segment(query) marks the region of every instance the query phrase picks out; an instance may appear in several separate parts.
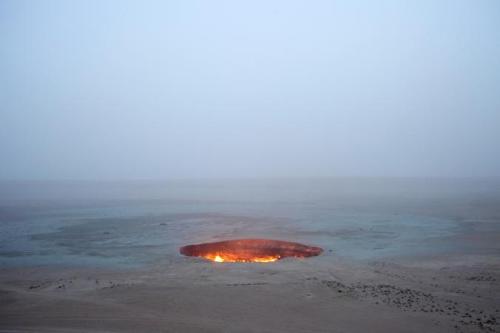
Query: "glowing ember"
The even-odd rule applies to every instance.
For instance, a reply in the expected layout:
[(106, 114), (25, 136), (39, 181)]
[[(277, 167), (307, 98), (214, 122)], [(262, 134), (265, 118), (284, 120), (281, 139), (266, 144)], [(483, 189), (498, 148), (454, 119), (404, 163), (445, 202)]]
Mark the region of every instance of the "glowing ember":
[(209, 260), (217, 262), (256, 262), (260, 263), (273, 262), (283, 258), (290, 257), (300, 258), (320, 255), (323, 250), (318, 247), (308, 246), (298, 243), (277, 240), (257, 239), (239, 239), (219, 242), (188, 245), (180, 248), (180, 253), (187, 256), (191, 256), (202, 257)]

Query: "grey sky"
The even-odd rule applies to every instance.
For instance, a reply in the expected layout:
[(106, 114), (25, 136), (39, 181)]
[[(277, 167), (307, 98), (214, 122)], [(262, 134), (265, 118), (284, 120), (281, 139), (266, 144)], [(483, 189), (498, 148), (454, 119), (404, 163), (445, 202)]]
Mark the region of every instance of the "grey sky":
[(500, 1), (289, 1), (12, 1), (0, 0), (0, 179), (86, 179), (337, 176), (500, 176)]

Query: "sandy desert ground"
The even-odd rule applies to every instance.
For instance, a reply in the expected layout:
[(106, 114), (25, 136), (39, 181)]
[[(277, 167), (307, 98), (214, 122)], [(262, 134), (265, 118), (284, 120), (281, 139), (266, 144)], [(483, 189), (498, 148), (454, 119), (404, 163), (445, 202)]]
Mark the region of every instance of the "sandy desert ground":
[(327, 255), (323, 258), (291, 259), (265, 264), (210, 263), (196, 258), (177, 258), (174, 262), (161, 264), (147, 270), (59, 269), (39, 268), (3, 269), (1, 273), (0, 332), (343, 332), (497, 332), (500, 327), (500, 264), (498, 258), (471, 256), (429, 258), (407, 264), (378, 262), (362, 264), (350, 264)]
[[(0, 332), (355, 332), (500, 332), (500, 259), (499, 197), (495, 192), (478, 198), (476, 193), (450, 197), (455, 187), (441, 196), (441, 192), (422, 195), (419, 186), (410, 197), (394, 193), (380, 201), (380, 191), (353, 198), (344, 194), (330, 198), (332, 191), (315, 192), (318, 184), (310, 189), (299, 187), (292, 193), (289, 187), (276, 187), (287, 200), (273, 201), (199, 201), (112, 202), (101, 205), (58, 207), (60, 201), (28, 206), (24, 200), (19, 206), (4, 201), (1, 212), (3, 219), (0, 252)], [(207, 240), (214, 241), (248, 236), (289, 240), (323, 247), (321, 256), (304, 259), (286, 259), (271, 263), (217, 263), (178, 254), (179, 246)], [(252, 197), (262, 198), (269, 190), (264, 188)], [(214, 187), (208, 187), (207, 193), (214, 196)], [(270, 198), (281, 198), (271, 192)]]

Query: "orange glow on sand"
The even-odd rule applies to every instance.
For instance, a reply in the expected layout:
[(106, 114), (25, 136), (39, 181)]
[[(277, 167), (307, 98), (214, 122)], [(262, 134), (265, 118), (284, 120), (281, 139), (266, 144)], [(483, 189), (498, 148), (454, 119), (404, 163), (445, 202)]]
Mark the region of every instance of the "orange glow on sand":
[(298, 243), (284, 241), (263, 239), (238, 239), (219, 242), (188, 245), (180, 248), (180, 253), (187, 256), (192, 256), (201, 257), (216, 262), (263, 263), (274, 262), (280, 259), (288, 257), (302, 258), (307, 257), (316, 256), (322, 253), (322, 249), (318, 247), (308, 246)]

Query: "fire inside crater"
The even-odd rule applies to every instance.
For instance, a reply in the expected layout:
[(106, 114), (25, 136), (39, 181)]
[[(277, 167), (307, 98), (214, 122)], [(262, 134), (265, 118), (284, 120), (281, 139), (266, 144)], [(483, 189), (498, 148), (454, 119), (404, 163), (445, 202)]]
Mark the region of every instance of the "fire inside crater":
[(187, 256), (201, 257), (216, 262), (256, 262), (260, 263), (277, 261), (277, 260), (289, 257), (301, 258), (317, 256), (323, 252), (323, 249), (298, 243), (278, 240), (262, 239), (237, 239), (217, 242), (197, 244), (184, 246), (180, 248), (180, 253)]

